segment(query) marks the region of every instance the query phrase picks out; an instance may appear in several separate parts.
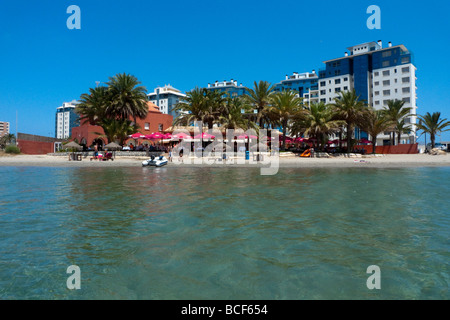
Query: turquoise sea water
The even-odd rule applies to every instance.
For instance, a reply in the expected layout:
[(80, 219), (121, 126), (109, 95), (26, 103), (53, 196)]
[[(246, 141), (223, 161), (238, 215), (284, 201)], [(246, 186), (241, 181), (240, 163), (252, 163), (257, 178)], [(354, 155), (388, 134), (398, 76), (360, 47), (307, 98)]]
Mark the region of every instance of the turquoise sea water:
[[(450, 217), (449, 212), (450, 168), (370, 169), (281, 169), (277, 176), (260, 176), (258, 169), (234, 168), (66, 168), (0, 167), (0, 299), (293, 299), (449, 299), (449, 246)], [(66, 286), (66, 268), (75, 264), (81, 268), (81, 290), (69, 291)], [(377, 264), (381, 270), (381, 290), (368, 290), (366, 268)]]

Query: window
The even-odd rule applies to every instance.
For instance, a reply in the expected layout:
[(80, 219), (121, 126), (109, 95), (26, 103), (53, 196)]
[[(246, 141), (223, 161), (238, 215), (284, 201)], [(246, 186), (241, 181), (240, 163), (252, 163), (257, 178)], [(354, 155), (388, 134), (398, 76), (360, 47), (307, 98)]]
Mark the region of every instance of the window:
[(410, 83), (410, 78), (408, 77), (404, 77), (406, 78), (402, 78), (402, 83)]
[(348, 77), (345, 77), (344, 80), (344, 82), (348, 81)]
[(379, 81), (377, 81), (373, 84), (376, 86), (379, 86), (380, 82), (379, 84)]
[(386, 57), (390, 57), (392, 55), (392, 51), (386, 51), (382, 53), (382, 57), (385, 58)]
[(336, 90), (335, 91), (336, 93), (341, 92), (341, 88), (339, 87), (334, 89)]
[(375, 91), (374, 95), (375, 93), (375, 96), (377, 96), (381, 93), (379, 91)]
[(375, 101), (375, 105), (380, 105), (380, 101)]
[(145, 130), (150, 130), (150, 124), (149, 123), (145, 123)]
[(390, 84), (390, 80), (387, 80), (383, 81), (383, 86), (389, 86)]
[(402, 68), (402, 73), (409, 73), (410, 72), (410, 68), (408, 67), (404, 67), (406, 68)]
[(326, 90), (321, 90), (320, 93), (321, 95), (325, 95), (326, 94)]
[(388, 101), (390, 100), (383, 100), (383, 105), (386, 106), (388, 105)]
[(335, 84), (340, 84), (341, 83), (341, 79), (336, 79), (335, 82)]
[(320, 81), (320, 86), (326, 86), (326, 81), (322, 81), (321, 83)]
[(388, 61), (383, 61), (382, 64), (383, 67), (389, 67), (390, 66), (390, 62)]
[(406, 103), (410, 103), (410, 98), (409, 97), (407, 98), (403, 98), (402, 101), (404, 101)]
[(398, 81), (398, 79), (394, 79), (395, 83), (399, 82)]
[(404, 57), (405, 58), (402, 58), (401, 62), (403, 63), (401, 64), (409, 63), (410, 62), (410, 58), (408, 57)]
[(158, 124), (158, 131), (162, 132), (163, 130), (163, 124)]
[(375, 76), (379, 76), (379, 72), (375, 72), (374, 75)]
[(320, 99), (320, 101), (326, 103), (326, 99)]
[(384, 96), (386, 96), (390, 95), (390, 90), (384, 90), (383, 93)]
[(346, 85), (343, 89), (344, 91), (348, 91), (348, 87)]
[(389, 76), (390, 75), (390, 71), (388, 69), (387, 71), (383, 71), (383, 76)]
[(341, 74), (341, 70), (335, 70), (335, 75), (337, 76)]
[(404, 88), (402, 88), (402, 93), (410, 93), (410, 88), (408, 87)]

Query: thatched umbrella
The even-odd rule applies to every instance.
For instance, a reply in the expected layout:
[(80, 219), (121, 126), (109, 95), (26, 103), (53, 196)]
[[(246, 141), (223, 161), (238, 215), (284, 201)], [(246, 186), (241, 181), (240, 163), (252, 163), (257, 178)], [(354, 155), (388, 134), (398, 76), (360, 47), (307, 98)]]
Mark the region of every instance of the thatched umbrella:
[(116, 150), (120, 150), (123, 148), (120, 145), (114, 142), (112, 142), (108, 144), (105, 147), (105, 149), (113, 151), (113, 156), (115, 159), (115, 152)]
[[(65, 149), (80, 150), (81, 150), (84, 148), (75, 142), (73, 141), (71, 142), (70, 142), (65, 145), (64, 146)], [(72, 159), (75, 160), (75, 156), (74, 158), (75, 153), (73, 150), (72, 155)], [(70, 161), (70, 156), (69, 159)]]

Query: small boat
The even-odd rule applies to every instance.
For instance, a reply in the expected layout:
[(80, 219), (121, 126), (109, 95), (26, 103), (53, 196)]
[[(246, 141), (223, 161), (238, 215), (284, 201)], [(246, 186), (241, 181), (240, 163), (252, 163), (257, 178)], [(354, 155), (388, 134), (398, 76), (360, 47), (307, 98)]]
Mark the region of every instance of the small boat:
[(168, 160), (163, 156), (161, 156), (157, 158), (154, 157), (156, 156), (151, 156), (151, 159), (143, 161), (142, 164), (143, 167), (147, 166), (151, 166), (160, 167), (164, 166), (168, 164)]

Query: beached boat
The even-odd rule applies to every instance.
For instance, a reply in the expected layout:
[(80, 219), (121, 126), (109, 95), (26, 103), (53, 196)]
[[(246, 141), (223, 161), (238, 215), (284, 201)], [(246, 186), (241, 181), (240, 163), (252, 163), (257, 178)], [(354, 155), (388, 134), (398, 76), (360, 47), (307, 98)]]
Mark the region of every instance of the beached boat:
[(164, 166), (168, 164), (168, 160), (163, 156), (158, 157), (156, 158), (155, 156), (151, 156), (151, 159), (143, 161), (142, 164), (143, 167), (147, 166), (151, 166), (160, 167)]

